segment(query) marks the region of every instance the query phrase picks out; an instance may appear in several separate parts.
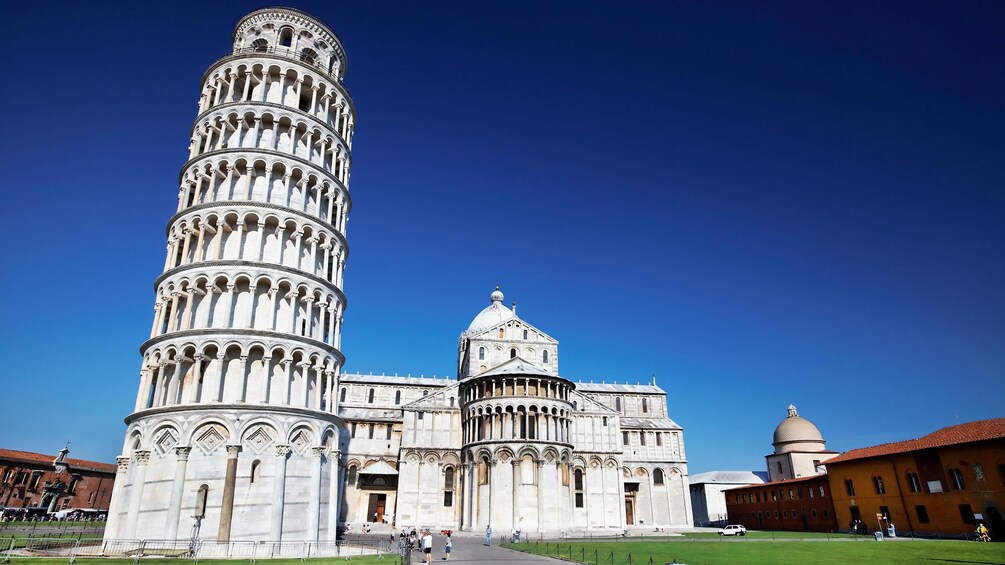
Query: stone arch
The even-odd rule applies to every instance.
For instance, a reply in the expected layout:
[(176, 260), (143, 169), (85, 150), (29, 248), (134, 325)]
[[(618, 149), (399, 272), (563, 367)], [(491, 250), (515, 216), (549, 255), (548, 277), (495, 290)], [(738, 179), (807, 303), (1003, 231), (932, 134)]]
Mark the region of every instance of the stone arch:
[(131, 452), (143, 448), (145, 444), (144, 434), (138, 429), (134, 428), (127, 437), (127, 450)]
[(251, 420), (246, 424), (242, 426), (242, 431), (241, 444), (248, 447), (256, 453), (262, 453), (275, 443), (276, 439), (281, 437), (274, 422), (267, 418), (259, 417)]
[(207, 454), (213, 453), (224, 446), (230, 438), (234, 436), (233, 431), (229, 425), (217, 418), (207, 417), (192, 427), (193, 432), (190, 438), (189, 444), (200, 449)]
[(316, 445), (316, 434), (312, 427), (306, 423), (300, 423), (293, 426), (288, 436), (287, 442), (291, 445), (292, 449), (299, 454), (305, 453), (309, 447)]
[(153, 450), (162, 456), (170, 454), (173, 448), (178, 445), (181, 437), (181, 433), (177, 424), (173, 422), (163, 422), (159, 424), (151, 436)]
[(495, 459), (503, 463), (505, 463), (515, 458), (515, 455), (511, 449), (507, 447), (500, 447), (495, 450), (494, 455)]

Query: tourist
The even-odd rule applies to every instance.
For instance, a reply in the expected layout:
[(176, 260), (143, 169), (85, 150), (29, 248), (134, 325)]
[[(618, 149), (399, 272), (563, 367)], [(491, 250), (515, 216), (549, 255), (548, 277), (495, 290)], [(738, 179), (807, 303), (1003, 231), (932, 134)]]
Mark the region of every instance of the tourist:
[(431, 554), (433, 543), (433, 538), (431, 532), (428, 530), (426, 530), (422, 539), (423, 546), (425, 555), (425, 561), (427, 564), (431, 564)]
[(449, 533), (446, 538), (444, 552), (445, 550), (445, 561), (449, 561), (451, 557), (452, 543)]
[(487, 524), (486, 531), (486, 545), (491, 547), (492, 531), (491, 526)]

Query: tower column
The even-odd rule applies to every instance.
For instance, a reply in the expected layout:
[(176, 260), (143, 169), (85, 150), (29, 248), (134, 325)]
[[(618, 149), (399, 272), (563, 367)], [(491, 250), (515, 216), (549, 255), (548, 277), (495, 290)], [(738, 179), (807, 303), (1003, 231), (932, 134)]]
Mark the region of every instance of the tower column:
[(512, 471), (512, 519), (513, 529), (517, 530), (521, 529), (520, 513), (521, 509), (520, 498), (520, 487), (522, 480), (519, 455), (518, 455), (511, 461)]
[(226, 542), (230, 541), (232, 525), (237, 466), (238, 455), (241, 450), (241, 446), (237, 445), (226, 445), (227, 453), (227, 459), (223, 495), (220, 518), (220, 525), (217, 537), (217, 542)]
[(273, 499), (271, 513), (270, 540), (275, 541), (282, 541), (283, 518), (285, 503), (285, 491), (287, 460), (290, 452), (290, 445), (277, 445), (275, 453), (275, 474), (273, 486)]
[(328, 537), (328, 541), (335, 541), (337, 537), (339, 512), (341, 497), (341, 470), (340, 451), (337, 449), (331, 449), (328, 454), (329, 468), (329, 493), (327, 525)]
[(323, 455), (326, 448), (322, 446), (312, 447), (311, 468), (311, 472), (309, 488), (309, 495), (307, 533), (308, 540), (313, 541), (319, 541), (320, 513), (320, 493), (321, 469), (323, 462)]
[(135, 464), (131, 473), (132, 477), (129, 501), (129, 509), (124, 534), (124, 538), (129, 539), (135, 538), (137, 524), (143, 496), (143, 492), (145, 484), (145, 478), (148, 467), (150, 454), (150, 450), (135, 450), (133, 453), (133, 460)]
[(166, 518), (165, 539), (172, 540), (176, 539), (177, 537), (182, 499), (184, 493), (185, 477), (189, 456), (191, 451), (191, 447), (185, 446), (175, 448), (176, 460), (174, 479), (172, 483), (169, 507)]
[(119, 538), (118, 533), (122, 520), (120, 515), (122, 506), (124, 505), (123, 495), (130, 459), (128, 456), (117, 456), (117, 469), (115, 478), (107, 516), (106, 529), (106, 535), (111, 539)]

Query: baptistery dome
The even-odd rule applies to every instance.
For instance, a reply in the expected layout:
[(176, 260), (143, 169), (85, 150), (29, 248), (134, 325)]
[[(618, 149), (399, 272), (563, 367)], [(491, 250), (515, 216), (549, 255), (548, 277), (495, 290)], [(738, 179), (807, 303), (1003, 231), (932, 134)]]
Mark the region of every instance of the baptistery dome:
[(819, 429), (811, 422), (799, 416), (795, 406), (790, 404), (788, 408), (788, 416), (774, 429), (773, 444), (775, 448), (775, 453), (781, 453), (794, 450), (803, 451), (826, 451), (825, 442)]

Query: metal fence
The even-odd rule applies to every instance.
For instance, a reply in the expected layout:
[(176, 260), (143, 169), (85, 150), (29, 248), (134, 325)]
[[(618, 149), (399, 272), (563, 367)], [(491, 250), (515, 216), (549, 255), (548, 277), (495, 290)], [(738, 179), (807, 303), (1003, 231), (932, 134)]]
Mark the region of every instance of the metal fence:
[(304, 559), (315, 558), (348, 558), (365, 555), (376, 555), (381, 556), (391, 550), (389, 541), (382, 540), (369, 543), (334, 541), (247, 541), (219, 542), (204, 540), (124, 540), (76, 539), (47, 537), (35, 538), (12, 538), (0, 539), (0, 563), (8, 563), (14, 560), (37, 558), (66, 558), (71, 564), (79, 557), (103, 557), (132, 559), (134, 563), (145, 557), (179, 558), (197, 561), (204, 559), (228, 559), (254, 561), (259, 559), (290, 558)]

